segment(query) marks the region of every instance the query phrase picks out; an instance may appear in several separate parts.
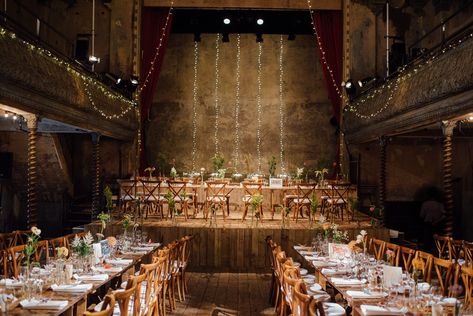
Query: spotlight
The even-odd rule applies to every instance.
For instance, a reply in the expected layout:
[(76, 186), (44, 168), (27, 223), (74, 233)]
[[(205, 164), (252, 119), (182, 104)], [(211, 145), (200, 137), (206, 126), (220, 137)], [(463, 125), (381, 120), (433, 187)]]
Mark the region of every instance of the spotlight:
[(13, 116), (13, 120), (17, 120), (18, 116), (16, 114), (14, 115)]
[(228, 18), (224, 18), (223, 23), (226, 25), (230, 24), (231, 20)]
[(121, 84), (119, 83), (123, 80), (120, 78), (119, 77), (116, 81), (117, 86), (119, 84)]
[(471, 115), (468, 117), (468, 121), (472, 122), (473, 120), (473, 115)]
[(223, 33), (222, 38), (222, 42), (227, 42), (231, 41), (229, 39), (229, 34), (227, 33)]
[(93, 64), (101, 63), (100, 62), (100, 58), (96, 56), (91, 55), (90, 57), (89, 55), (89, 62)]
[(288, 35), (288, 40), (292, 41), (295, 40), (295, 34), (291, 33)]
[(258, 18), (260, 19), (257, 19), (257, 24), (259, 25), (263, 25), (264, 24), (264, 20), (262, 18)]
[(133, 86), (137, 86), (139, 83), (138, 77), (136, 76), (131, 76), (131, 77), (130, 81)]
[(257, 33), (256, 36), (256, 42), (263, 42), (263, 38), (261, 33)]
[(7, 118), (9, 117), (9, 113), (4, 113), (4, 117)]
[(194, 42), (201, 42), (201, 40), (200, 33), (194, 33)]
[(376, 77), (367, 77), (363, 79), (358, 81), (358, 84), (360, 88), (368, 85), (375, 82), (376, 81)]
[(354, 96), (356, 93), (356, 87), (351, 79), (349, 79), (345, 82), (342, 82), (342, 86), (344, 86), (347, 94), (350, 96)]

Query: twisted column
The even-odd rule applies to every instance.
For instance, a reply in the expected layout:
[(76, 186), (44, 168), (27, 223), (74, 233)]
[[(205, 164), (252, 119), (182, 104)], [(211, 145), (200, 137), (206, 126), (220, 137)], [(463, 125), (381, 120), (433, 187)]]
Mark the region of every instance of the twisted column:
[(454, 203), (453, 199), (452, 176), (452, 169), (453, 147), (452, 141), (454, 128), (456, 125), (456, 121), (442, 121), (442, 128), (444, 136), (443, 145), (443, 187), (445, 198), (445, 203), (444, 205), (446, 213), (445, 230), (445, 235), (452, 236), (453, 228), (453, 219)]
[(379, 181), (378, 185), (379, 189), (379, 193), (378, 198), (380, 207), (384, 207), (384, 205), (386, 194), (386, 150), (387, 140), (385, 136), (381, 137), (379, 141), (380, 147), (380, 155), (379, 162), (380, 160), (379, 171)]
[(38, 117), (34, 115), (29, 115), (24, 117), (27, 121), (28, 133), (28, 145), (27, 178), (27, 212), (26, 216), (27, 222), (27, 227), (38, 226), (37, 189), (37, 164), (36, 147), (37, 139)]
[(100, 185), (100, 167), (101, 169), (100, 160), (100, 134), (96, 133), (91, 134), (93, 146), (92, 159), (92, 197), (91, 216), (91, 220), (94, 220), (96, 215), (100, 208), (100, 192), (101, 194)]

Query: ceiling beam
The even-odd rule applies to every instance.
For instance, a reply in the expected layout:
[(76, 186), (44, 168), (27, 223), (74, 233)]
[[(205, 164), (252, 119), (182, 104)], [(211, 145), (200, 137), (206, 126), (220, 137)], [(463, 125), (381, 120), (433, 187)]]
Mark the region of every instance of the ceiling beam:
[[(188, 8), (211, 9), (276, 9), (299, 10), (308, 10), (307, 0), (180, 0), (174, 2), (173, 7), (176, 8)], [(316, 10), (342, 10), (342, 0), (318, 0), (311, 2), (312, 8)], [(144, 0), (144, 6), (151, 7), (169, 7), (171, 1), (167, 0)]]

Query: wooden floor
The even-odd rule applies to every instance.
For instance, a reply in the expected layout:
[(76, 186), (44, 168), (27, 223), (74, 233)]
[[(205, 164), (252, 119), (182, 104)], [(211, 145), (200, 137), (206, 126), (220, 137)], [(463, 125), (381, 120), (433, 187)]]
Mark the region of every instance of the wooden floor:
[(271, 278), (271, 274), (239, 273), (188, 273), (189, 294), (185, 302), (177, 304), (177, 309), (169, 315), (274, 315), (274, 308), (269, 305), (268, 298), (270, 288)]

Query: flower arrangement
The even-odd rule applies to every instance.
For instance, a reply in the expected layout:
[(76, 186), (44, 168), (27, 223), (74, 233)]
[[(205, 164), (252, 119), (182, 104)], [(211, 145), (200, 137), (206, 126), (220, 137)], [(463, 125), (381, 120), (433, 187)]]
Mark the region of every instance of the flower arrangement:
[(113, 248), (114, 247), (117, 245), (117, 239), (115, 237), (111, 236), (107, 237), (107, 242), (109, 246)]
[(224, 157), (217, 153), (211, 158), (211, 160), (215, 171), (217, 171), (223, 167), (225, 161)]
[(42, 231), (35, 226), (34, 226), (32, 227), (31, 228), (31, 234), (27, 235), (27, 243), (25, 247), (26, 262), (28, 270), (29, 270), (30, 265), (31, 261), (31, 256), (36, 253), (37, 249), (37, 244), (39, 240), (41, 232)]
[(357, 235), (356, 242), (358, 244), (362, 244), (363, 248), (363, 252), (366, 253), (367, 251), (367, 232), (365, 230), (361, 230), (360, 232), (361, 233)]
[(168, 206), (170, 214), (172, 214), (175, 212), (176, 208), (176, 202), (174, 196), (171, 191), (168, 191), (164, 197), (168, 204)]
[(172, 178), (176, 178), (177, 176), (177, 171), (175, 167), (173, 166), (170, 171), (170, 177)]
[(226, 169), (221, 169), (223, 168), (219, 169), (218, 168), (217, 173), (219, 178), (224, 179), (226, 171)]
[(338, 243), (347, 243), (349, 239), (348, 236), (348, 232), (346, 231), (342, 231), (338, 230), (338, 225), (334, 224), (332, 224), (332, 238), (333, 242)]
[(153, 178), (152, 177), (153, 172), (157, 169), (154, 167), (148, 167), (143, 171), (146, 172), (149, 174), (149, 178)]
[(263, 202), (263, 196), (259, 194), (255, 194), (251, 196), (251, 200), (250, 202), (256, 218), (259, 219), (260, 219), (261, 214), (260, 213), (260, 208)]
[(325, 174), (328, 174), (328, 169), (326, 168), (322, 168), (324, 169), (316, 170), (315, 171), (315, 175), (319, 180), (321, 182), (325, 181), (324, 180)]
[(304, 172), (304, 167), (300, 168), (297, 168), (296, 170), (295, 179), (301, 179)]
[(394, 264), (395, 255), (394, 251), (393, 251), (389, 249), (387, 251), (386, 249), (385, 256), (385, 261), (390, 264)]
[(113, 194), (110, 187), (107, 185), (104, 189), (103, 194), (105, 198), (106, 204), (106, 209), (107, 209), (109, 213), (110, 211), (113, 207), (113, 203), (112, 198), (113, 198)]
[(124, 230), (124, 235), (126, 235), (129, 225), (130, 226), (132, 218), (130, 214), (124, 214), (122, 221), (122, 223)]
[(276, 157), (274, 156), (273, 155), (269, 161), (268, 160), (269, 170), (269, 174), (271, 177), (274, 176), (276, 169), (277, 162), (276, 161)]
[(99, 241), (104, 238), (104, 234), (103, 233), (106, 227), (108, 221), (110, 221), (110, 215), (102, 212), (97, 215), (97, 220), (98, 218), (101, 222), (101, 232), (96, 234), (99, 239)]
[(66, 259), (69, 254), (69, 251), (67, 247), (58, 247), (60, 248), (56, 248), (56, 253), (58, 258), (61, 259)]
[(413, 270), (412, 275), (412, 277), (416, 283), (417, 285), (418, 280), (422, 278), (424, 267), (424, 262), (422, 259), (418, 258), (414, 258), (412, 261)]
[(72, 243), (72, 250), (80, 257), (85, 257), (93, 253), (92, 245), (94, 240), (90, 232), (88, 232), (84, 237), (80, 238), (80, 237), (76, 235)]

